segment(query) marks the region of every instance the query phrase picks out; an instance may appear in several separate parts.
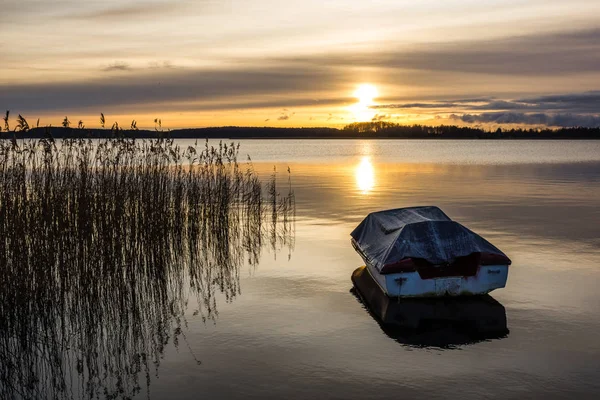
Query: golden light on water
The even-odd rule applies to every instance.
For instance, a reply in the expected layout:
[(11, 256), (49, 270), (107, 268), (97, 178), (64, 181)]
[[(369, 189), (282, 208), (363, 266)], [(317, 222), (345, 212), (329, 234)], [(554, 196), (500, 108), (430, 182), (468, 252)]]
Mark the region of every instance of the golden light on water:
[(375, 171), (369, 157), (363, 157), (361, 161), (357, 166), (355, 170), (355, 176), (357, 188), (364, 194), (368, 194), (375, 186)]

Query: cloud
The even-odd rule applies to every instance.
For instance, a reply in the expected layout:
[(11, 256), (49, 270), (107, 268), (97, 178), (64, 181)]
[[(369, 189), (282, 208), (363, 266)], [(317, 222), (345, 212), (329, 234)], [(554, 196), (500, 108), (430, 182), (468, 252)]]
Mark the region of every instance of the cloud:
[(492, 40), (479, 40), (439, 43), (429, 43), (409, 49), (403, 48), (374, 52), (331, 54), (325, 56), (304, 58), (295, 58), (299, 62), (314, 64), (363, 66), (422, 71), (519, 76), (548, 76), (566, 74), (596, 73), (600, 68), (600, 28), (586, 30), (544, 33), (533, 35), (500, 38)]
[[(567, 88), (595, 85), (589, 78), (600, 74), (600, 29), (571, 32), (549, 33), (487, 41), (478, 40), (397, 47), (382, 51), (360, 51), (332, 53), (298, 57), (274, 57), (260, 60), (239, 58), (229, 60), (228, 67), (174, 68), (170, 62), (152, 63), (145, 68), (135, 68), (125, 62), (115, 62), (103, 68), (104, 72), (131, 71), (126, 73), (98, 74), (95, 79), (84, 78), (60, 83), (51, 79), (36, 83), (0, 83), (0, 109), (12, 109), (30, 113), (69, 113), (82, 111), (129, 112), (161, 110), (193, 111), (296, 107), (303, 106), (339, 106), (349, 102), (348, 84), (356, 80), (354, 69), (366, 66), (377, 68), (382, 83), (409, 82), (415, 89), (413, 93), (424, 94), (418, 98), (389, 97), (389, 103), (376, 107), (382, 115), (392, 108), (423, 109), (423, 114), (474, 114), (500, 112), (563, 114), (595, 114), (600, 108), (600, 91), (549, 96), (525, 97), (518, 93), (534, 93), (544, 91), (559, 81)], [(498, 93), (513, 93), (511, 98), (497, 98)], [(522, 87), (524, 81), (531, 82), (531, 86)], [(315, 99), (316, 93), (329, 95)], [(490, 92), (482, 94), (483, 87)]]
[(289, 120), (294, 114), (295, 116), (295, 112), (291, 112), (286, 108), (285, 108), (281, 110), (281, 115), (276, 119), (279, 121), (284, 121)]
[(531, 97), (518, 100), (516, 103), (525, 104), (530, 107), (543, 110), (569, 111), (586, 112), (598, 112), (600, 109), (600, 91), (588, 91), (590, 92), (550, 95), (541, 96), (535, 97)]
[[(134, 69), (135, 74), (105, 76), (89, 81), (0, 84), (0, 109), (11, 109), (29, 113), (44, 112), (67, 112), (109, 110), (148, 110), (151, 106), (164, 110), (205, 110), (307, 106), (316, 104), (313, 95), (325, 86), (332, 87), (343, 86), (339, 73), (329, 69), (307, 70), (290, 66), (283, 68), (276, 66), (244, 66), (239, 68), (218, 69), (200, 68), (196, 69), (184, 68)], [(321, 98), (319, 105), (343, 104), (348, 98)], [(130, 67), (124, 63), (115, 63), (107, 67), (107, 71), (123, 71)]]
[(456, 108), (468, 110), (526, 110), (530, 111), (541, 110), (592, 112), (600, 110), (600, 91), (589, 91), (591, 92), (549, 95), (516, 99), (497, 99), (491, 98), (469, 99), (461, 99), (449, 101), (405, 103), (394, 103), (371, 106), (375, 109), (396, 109), (394, 108), (407, 109), (415, 108), (424, 109), (456, 109)]
[(492, 113), (470, 114), (457, 115), (455, 114), (450, 115), (449, 119), (470, 123), (499, 124), (514, 124), (541, 125), (553, 127), (571, 127), (575, 126), (588, 127), (600, 127), (600, 115), (589, 115), (565, 113), (552, 114), (544, 113), (525, 113), (503, 112), (496, 112)]
[(384, 104), (371, 106), (371, 108), (376, 109), (393, 109), (398, 108), (402, 109), (419, 108), (430, 108), (434, 109), (443, 108), (453, 108), (461, 105), (461, 103), (445, 102), (436, 102), (434, 103), (414, 103)]
[(139, 1), (134, 4), (112, 7), (105, 7), (82, 12), (67, 12), (63, 17), (65, 18), (90, 21), (96, 20), (100, 22), (123, 20), (141, 19), (153, 17), (163, 16), (174, 12), (178, 7), (176, 3), (165, 1)]
[(102, 69), (102, 70), (106, 72), (121, 71), (133, 71), (134, 69), (138, 71), (151, 70), (168, 69), (172, 69), (177, 68), (169, 61), (153, 61), (148, 63), (147, 67), (137, 68), (133, 68), (129, 63), (122, 61), (115, 61), (115, 62)]
[(175, 67), (170, 61), (166, 60), (161, 62), (156, 61), (148, 63), (148, 68), (153, 69), (162, 69), (160, 68), (168, 69), (175, 68)]
[[(554, 126), (598, 126), (598, 118), (597, 114), (600, 109), (600, 90), (581, 93), (573, 93), (527, 97), (516, 99), (498, 99), (490, 98), (468, 99), (460, 99), (449, 101), (382, 104), (372, 107), (379, 110), (392, 109), (428, 109), (438, 113), (452, 113), (451, 119), (457, 120), (468, 123), (523, 124), (528, 124)], [(472, 111), (482, 111), (482, 113), (472, 113)], [(462, 115), (456, 112), (465, 111)]]
[(390, 119), (392, 117), (388, 114), (381, 114), (377, 113), (372, 119), (372, 122), (383, 121)]
[(104, 68), (103, 67), (103, 71), (109, 72), (118, 71), (127, 71), (131, 70), (131, 66), (127, 63), (119, 61), (117, 61)]

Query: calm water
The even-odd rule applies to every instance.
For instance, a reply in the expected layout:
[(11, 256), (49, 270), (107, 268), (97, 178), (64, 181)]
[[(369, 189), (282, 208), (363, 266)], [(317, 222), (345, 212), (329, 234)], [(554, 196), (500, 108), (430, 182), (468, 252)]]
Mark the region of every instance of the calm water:
[[(266, 254), (258, 267), (241, 272), (241, 294), (230, 302), (219, 302), (217, 323), (204, 324), (190, 316), (187, 337), (189, 348), (168, 349), (150, 390), (153, 397), (188, 398), (403, 398), (496, 397), (597, 398), (600, 394), (600, 290), (600, 142), (366, 141), (242, 141), (241, 152), (251, 154), (256, 167), (267, 173), (275, 162), (281, 172), (290, 165), (297, 202), (296, 245), (288, 260), (288, 251)], [(491, 295), (504, 306), (509, 334), (503, 338), (464, 345), (441, 347), (418, 346), (419, 337), (408, 340), (388, 336), (351, 293), (350, 273), (362, 262), (349, 243), (349, 233), (369, 211), (398, 207), (437, 204), (452, 217), (479, 232), (513, 258), (507, 287)], [(443, 343), (447, 329), (434, 326), (423, 337), (439, 335)], [(191, 353), (203, 362), (198, 366)]]
[[(276, 164), (283, 186), (289, 165), (296, 197), (297, 213), (294, 245), (264, 252), (258, 266), (241, 268), (239, 281), (240, 295), (217, 295), (218, 318), (204, 322), (190, 305), (177, 347), (169, 340), (160, 365), (152, 373), (150, 387), (143, 387), (139, 397), (182, 399), (211, 398), (323, 398), (350, 399), (429, 398), (600, 398), (600, 389), (600, 203), (600, 142), (524, 141), (241, 141), (241, 154), (251, 154), (255, 168), (267, 176)], [(450, 216), (486, 237), (513, 260), (507, 287), (491, 294), (503, 307), (509, 333), (494, 339), (470, 340), (467, 333), (414, 309), (408, 311), (415, 320), (428, 319), (418, 330), (395, 334), (384, 328), (351, 292), (351, 272), (363, 262), (351, 247), (349, 233), (369, 211), (416, 205), (438, 205)]]

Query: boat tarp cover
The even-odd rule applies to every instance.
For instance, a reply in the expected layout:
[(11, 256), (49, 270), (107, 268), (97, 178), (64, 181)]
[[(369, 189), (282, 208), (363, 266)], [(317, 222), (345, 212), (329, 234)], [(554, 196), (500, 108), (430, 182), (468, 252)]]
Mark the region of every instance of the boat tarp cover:
[(357, 226), (351, 234), (365, 261), (380, 271), (384, 265), (395, 263), (407, 258), (424, 259), (430, 263), (436, 265), (445, 264), (451, 262), (458, 257), (466, 256), (476, 252), (494, 254), (505, 256), (500, 250), (483, 238), (457, 222), (453, 221), (439, 207), (427, 206), (395, 209), (371, 213)]

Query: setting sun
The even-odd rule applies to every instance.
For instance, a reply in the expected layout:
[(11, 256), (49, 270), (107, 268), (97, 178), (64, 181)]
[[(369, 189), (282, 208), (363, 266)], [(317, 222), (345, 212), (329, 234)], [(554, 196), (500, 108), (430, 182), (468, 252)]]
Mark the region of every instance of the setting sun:
[(373, 84), (360, 84), (353, 93), (353, 96), (358, 99), (358, 102), (350, 106), (349, 110), (352, 114), (355, 121), (370, 121), (376, 114), (376, 110), (371, 108), (375, 104), (374, 100), (378, 95), (378, 90)]
[(360, 84), (354, 93), (354, 97), (358, 99), (361, 104), (368, 105), (372, 104), (374, 99), (378, 96), (378, 92), (377, 88), (373, 85), (369, 84)]

